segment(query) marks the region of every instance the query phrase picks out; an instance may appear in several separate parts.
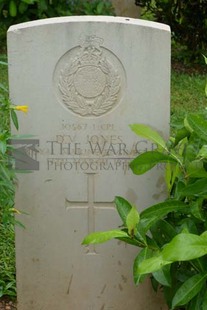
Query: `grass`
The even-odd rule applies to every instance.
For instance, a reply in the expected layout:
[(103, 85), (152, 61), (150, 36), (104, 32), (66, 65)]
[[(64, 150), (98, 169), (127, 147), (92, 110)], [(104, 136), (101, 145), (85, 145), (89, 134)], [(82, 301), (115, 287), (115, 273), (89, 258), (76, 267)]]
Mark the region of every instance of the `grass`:
[[(205, 97), (204, 88), (205, 90), (206, 76), (199, 74), (190, 75), (185, 73), (178, 73), (173, 70), (171, 80), (171, 113), (174, 117), (179, 116), (188, 111), (197, 111), (202, 109), (207, 105), (207, 101)], [(6, 295), (15, 296), (15, 261), (14, 238), (14, 229), (12, 225), (5, 226), (0, 223), (0, 295)], [(8, 82), (7, 67), (0, 65), (0, 86), (1, 84), (5, 87), (8, 87)], [(6, 61), (6, 55), (0, 55), (0, 61)], [(0, 211), (0, 218), (1, 216), (1, 209)]]
[[(9, 122), (8, 119), (8, 101), (4, 99), (9, 95), (2, 89), (8, 88), (8, 81), (7, 66), (3, 65), (0, 65), (0, 144), (1, 148), (0, 157), (0, 221), (0, 297), (7, 295), (11, 298), (16, 296), (15, 264), (15, 256), (14, 233), (14, 225), (11, 223), (10, 218), (11, 217), (7, 218), (8, 214), (11, 215), (10, 207), (13, 206), (13, 201), (14, 185), (7, 172), (10, 171), (7, 166), (8, 158), (7, 153), (4, 153), (3, 148), (8, 131)], [(0, 55), (0, 61), (5, 63), (7, 59), (5, 55)]]
[(4, 296), (6, 295), (11, 297), (15, 297), (16, 293), (15, 268), (15, 255), (14, 234), (14, 229), (13, 225), (8, 225), (6, 226), (2, 224), (0, 224), (0, 297)]
[(190, 112), (198, 111), (207, 106), (207, 100), (205, 96), (205, 90), (206, 76), (197, 74), (192, 75), (181, 73), (172, 72), (171, 81), (171, 113), (175, 115), (178, 114), (189, 111)]

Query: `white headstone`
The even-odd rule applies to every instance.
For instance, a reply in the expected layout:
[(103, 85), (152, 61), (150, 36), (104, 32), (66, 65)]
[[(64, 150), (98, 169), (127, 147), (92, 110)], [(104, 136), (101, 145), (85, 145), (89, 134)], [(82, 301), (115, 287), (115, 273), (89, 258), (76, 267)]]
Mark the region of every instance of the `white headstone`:
[(161, 301), (152, 291), (150, 285), (146, 283), (137, 288), (133, 283), (132, 264), (138, 250), (115, 240), (102, 245), (85, 247), (80, 245), (83, 239), (89, 232), (113, 229), (119, 226), (121, 222), (114, 208), (113, 201), (116, 194), (136, 203), (140, 210), (156, 202), (164, 197), (163, 179), (163, 170), (157, 167), (142, 177), (134, 176), (128, 167), (128, 163), (139, 153), (153, 147), (150, 143), (134, 135), (130, 130), (128, 125), (134, 123), (142, 123), (150, 125), (167, 136), (169, 127), (170, 43), (170, 31), (168, 26), (139, 20), (111, 17), (88, 17), (57, 18), (26, 23), (12, 26), (8, 32), (9, 79), (11, 100), (17, 105), (29, 105), (29, 115), (20, 115), (20, 134), (29, 134), (34, 136), (14, 141), (19, 159), (16, 164), (18, 169), (32, 170), (32, 173), (19, 174), (19, 183), (16, 196), (16, 208), (26, 212), (18, 218), (26, 227), (16, 229), (16, 250), (18, 310), (124, 310), (128, 309), (145, 310), (157, 310), (164, 309)]

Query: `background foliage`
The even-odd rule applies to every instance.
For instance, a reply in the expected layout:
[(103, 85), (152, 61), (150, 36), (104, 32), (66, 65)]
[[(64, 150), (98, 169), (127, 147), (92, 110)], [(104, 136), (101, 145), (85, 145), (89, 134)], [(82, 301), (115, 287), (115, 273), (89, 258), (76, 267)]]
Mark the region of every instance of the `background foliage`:
[(0, 0), (0, 25), (1, 31), (0, 33), (2, 42), (6, 40), (6, 32), (9, 27), (14, 24), (40, 19), (60, 16), (83, 15), (114, 15), (114, 10), (110, 0), (106, 0), (102, 1), (98, 0), (87, 0), (83, 1), (79, 0)]
[(142, 7), (144, 12), (150, 12), (153, 19), (159, 22), (164, 23), (170, 25), (172, 31), (172, 35), (176, 42), (177, 46), (180, 50), (178, 57), (187, 62), (197, 59), (197, 61), (201, 59), (201, 53), (205, 53), (207, 46), (207, 0), (199, 0), (193, 1), (189, 0), (185, 1), (179, 0), (135, 0), (136, 4)]
[[(15, 268), (14, 241), (14, 225), (15, 221), (14, 216), (14, 203), (15, 181), (15, 174), (13, 169), (11, 169), (12, 165), (12, 159), (10, 155), (11, 151), (11, 147), (8, 140), (11, 138), (10, 131), (10, 102), (8, 98), (8, 89), (4, 79), (1, 79), (0, 84), (0, 120), (1, 118), (0, 127), (0, 297), (4, 295), (15, 296), (16, 294)], [(0, 68), (3, 74), (7, 68), (7, 64), (4, 61), (0, 61)]]

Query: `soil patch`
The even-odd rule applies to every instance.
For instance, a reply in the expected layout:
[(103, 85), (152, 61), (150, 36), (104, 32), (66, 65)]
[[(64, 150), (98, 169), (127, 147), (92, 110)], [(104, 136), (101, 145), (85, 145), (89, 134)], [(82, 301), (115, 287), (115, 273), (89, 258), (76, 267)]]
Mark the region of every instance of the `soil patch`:
[(16, 301), (12, 300), (8, 297), (4, 297), (0, 298), (0, 310), (16, 310), (17, 308)]

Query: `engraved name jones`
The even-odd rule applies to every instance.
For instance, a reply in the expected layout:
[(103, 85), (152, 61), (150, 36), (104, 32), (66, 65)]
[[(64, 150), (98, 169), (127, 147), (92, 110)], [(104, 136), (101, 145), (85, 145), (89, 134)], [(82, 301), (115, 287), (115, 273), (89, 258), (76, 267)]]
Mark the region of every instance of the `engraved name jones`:
[[(48, 156), (47, 161), (47, 169), (59, 171), (66, 170), (77, 170), (85, 172), (91, 172), (113, 170), (121, 170), (126, 173), (129, 169), (129, 162), (137, 155), (147, 151), (148, 150), (152, 150), (157, 147), (145, 140), (141, 140), (130, 143), (127, 143), (121, 135), (113, 134), (105, 132), (102, 134), (86, 134), (83, 141), (83, 134), (75, 131), (69, 134), (59, 134), (46, 142), (47, 146), (47, 152)], [(105, 124), (104, 127), (111, 126), (110, 124)]]

